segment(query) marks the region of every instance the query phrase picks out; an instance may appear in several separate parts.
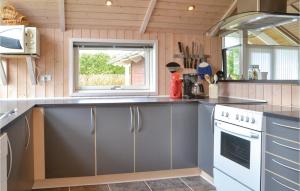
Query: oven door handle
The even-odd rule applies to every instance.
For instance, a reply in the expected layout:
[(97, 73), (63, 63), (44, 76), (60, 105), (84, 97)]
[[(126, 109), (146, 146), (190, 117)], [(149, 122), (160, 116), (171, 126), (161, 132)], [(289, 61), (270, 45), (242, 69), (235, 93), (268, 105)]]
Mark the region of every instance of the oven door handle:
[(257, 139), (259, 138), (259, 134), (251, 133), (241, 133), (233, 132), (229, 130), (223, 128), (219, 126), (218, 127), (218, 123), (214, 123), (216, 124), (214, 125), (223, 131), (240, 137), (245, 137), (253, 139)]

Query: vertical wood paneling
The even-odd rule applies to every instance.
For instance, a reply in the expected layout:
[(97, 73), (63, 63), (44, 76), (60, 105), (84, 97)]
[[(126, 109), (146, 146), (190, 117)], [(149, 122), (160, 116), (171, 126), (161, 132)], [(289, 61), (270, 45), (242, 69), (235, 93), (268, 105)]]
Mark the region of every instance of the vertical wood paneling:
[(54, 91), (54, 96), (57, 97), (63, 97), (64, 92), (63, 85), (64, 87), (63, 80), (64, 80), (63, 76), (64, 72), (63, 57), (63, 52), (64, 54), (63, 47), (63, 33), (59, 30), (61, 29), (57, 29), (55, 30), (54, 39), (55, 44), (54, 48), (55, 52), (54, 50), (54, 86), (55, 86)]
[(282, 84), (282, 105), (285, 106), (291, 106), (292, 104), (292, 86), (289, 84)]
[(300, 86), (298, 85), (292, 85), (292, 106), (300, 108)]
[(64, 64), (63, 62), (64, 67), (63, 67), (64, 72), (63, 76), (64, 86), (64, 97), (70, 96), (69, 95), (69, 65), (69, 61), (68, 57), (69, 53), (69, 40), (72, 36), (72, 30), (69, 30), (65, 32), (63, 37), (64, 39), (63, 46), (64, 44), (63, 56)]
[(18, 59), (10, 59), (8, 65), (8, 81), (7, 92), (8, 98), (17, 98), (18, 94), (17, 95), (18, 83)]
[(55, 77), (54, 56), (54, 52), (55, 48), (54, 43), (55, 39), (54, 38), (54, 29), (47, 29), (46, 36), (46, 43), (47, 43), (46, 47), (46, 51), (45, 55), (46, 59), (46, 74), (47, 74), (51, 75), (53, 79), (50, 81), (46, 82), (46, 97), (54, 97), (54, 93)]
[(282, 88), (281, 84), (273, 84), (272, 89), (272, 104), (275, 105), (281, 105), (282, 95)]
[[(69, 41), (70, 38), (117, 39), (147, 39), (158, 40), (158, 83), (159, 95), (167, 95), (169, 91), (169, 85), (170, 75), (165, 66), (168, 62), (175, 61), (182, 65), (183, 63), (182, 59), (175, 59), (173, 55), (179, 53), (177, 42), (180, 41), (191, 47), (193, 41), (201, 44), (204, 54), (211, 55), (208, 62), (211, 63), (214, 71), (220, 70), (221, 64), (221, 59), (220, 38), (211, 38), (201, 35), (179, 34), (168, 32), (152, 32), (141, 35), (139, 31), (127, 30), (97, 30), (81, 29), (69, 30), (65, 32), (61, 32), (57, 29), (44, 29), (40, 29), (41, 37), (41, 58), (37, 60), (37, 72), (39, 75), (46, 74), (52, 75), (52, 81), (44, 83), (40, 82), (35, 86), (32, 85), (28, 74), (25, 59), (10, 59), (8, 66), (8, 74), (9, 86), (4, 86), (0, 85), (0, 98), (48, 97), (60, 97), (69, 95), (68, 83), (69, 75), (68, 65)], [(300, 107), (300, 85), (281, 84), (233, 83), (220, 83), (220, 95), (254, 99), (266, 99), (270, 104), (278, 105), (293, 106)], [(185, 69), (184, 73), (195, 72), (190, 69)], [(205, 83), (205, 89), (207, 89), (207, 84)]]
[(26, 98), (27, 96), (27, 81), (26, 74), (27, 72), (26, 65), (27, 67), (25, 59), (20, 59), (19, 57), (18, 62), (18, 70), (17, 87), (17, 94), (18, 98)]

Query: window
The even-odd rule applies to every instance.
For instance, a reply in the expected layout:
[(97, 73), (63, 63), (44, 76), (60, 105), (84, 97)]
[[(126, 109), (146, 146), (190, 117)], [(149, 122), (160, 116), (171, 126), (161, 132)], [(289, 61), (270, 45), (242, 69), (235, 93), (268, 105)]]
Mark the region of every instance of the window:
[(299, 47), (285, 46), (272, 46), (252, 45), (248, 45), (248, 61), (249, 65), (259, 65), (260, 72), (268, 72), (268, 79), (275, 80), (298, 80), (300, 76), (300, 70), (299, 66), (300, 58), (300, 54)]
[(71, 80), (70, 86), (71, 95), (76, 96), (84, 96), (127, 95), (157, 95), (157, 41), (138, 41), (116, 40), (92, 40), (86, 41), (73, 39), (71, 42), (72, 51), (70, 51), (72, 60), (71, 66), (73, 78)]
[(223, 56), (223, 70), (225, 73), (227, 79), (230, 75), (230, 78), (236, 80), (240, 79), (242, 73), (241, 62), (241, 37), (241, 33), (239, 32), (234, 32), (227, 35), (223, 38), (223, 48), (222, 52)]

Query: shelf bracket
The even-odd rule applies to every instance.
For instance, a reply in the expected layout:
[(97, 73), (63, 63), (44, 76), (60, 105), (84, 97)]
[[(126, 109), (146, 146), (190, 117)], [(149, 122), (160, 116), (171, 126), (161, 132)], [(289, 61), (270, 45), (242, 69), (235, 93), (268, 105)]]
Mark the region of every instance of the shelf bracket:
[(37, 84), (36, 75), (36, 69), (35, 71), (36, 65), (36, 58), (35, 58), (31, 56), (26, 56), (27, 68), (27, 69), (29, 73), (30, 78), (32, 83), (32, 85), (36, 85)]
[(7, 85), (7, 60), (3, 58), (0, 58), (0, 79), (2, 83), (2, 85), (5, 85), (3, 86)]

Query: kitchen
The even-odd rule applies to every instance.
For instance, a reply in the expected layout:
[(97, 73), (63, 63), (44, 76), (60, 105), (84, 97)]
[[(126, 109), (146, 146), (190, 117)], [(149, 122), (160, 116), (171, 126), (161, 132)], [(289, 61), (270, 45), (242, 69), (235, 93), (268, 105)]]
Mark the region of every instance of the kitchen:
[(241, 0), (89, 0), (2, 0), (0, 4), (0, 60), (0, 117), (1, 191), (42, 190), (46, 191), (117, 190), (134, 190), (251, 191), (300, 191), (300, 29), (300, 0), (250, 0), (246, 2)]

